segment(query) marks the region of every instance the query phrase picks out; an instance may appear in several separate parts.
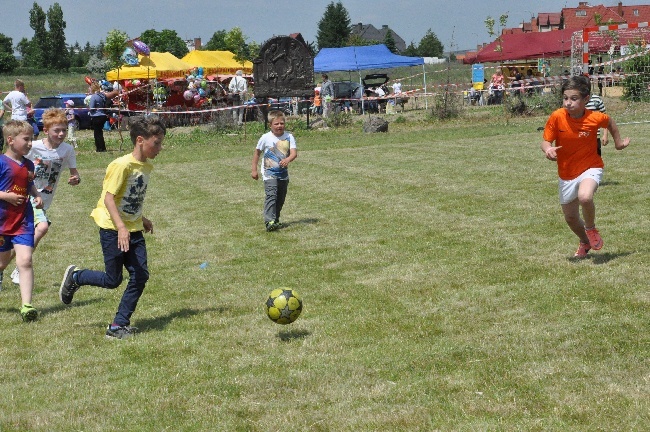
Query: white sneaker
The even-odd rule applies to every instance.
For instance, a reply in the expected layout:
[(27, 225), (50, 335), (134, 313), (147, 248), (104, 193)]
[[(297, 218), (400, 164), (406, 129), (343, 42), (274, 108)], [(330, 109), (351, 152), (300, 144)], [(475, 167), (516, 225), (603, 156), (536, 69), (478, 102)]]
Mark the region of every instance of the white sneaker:
[(11, 275), (11, 279), (14, 284), (19, 284), (19, 272), (17, 268), (16, 268), (12, 271)]

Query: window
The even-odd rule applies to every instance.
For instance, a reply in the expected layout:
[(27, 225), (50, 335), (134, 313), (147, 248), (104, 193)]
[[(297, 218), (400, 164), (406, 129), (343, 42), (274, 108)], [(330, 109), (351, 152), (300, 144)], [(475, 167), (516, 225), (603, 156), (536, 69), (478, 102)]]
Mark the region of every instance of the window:
[(576, 17), (586, 17), (587, 15), (586, 10), (577, 10), (576, 13)]
[(635, 16), (639, 16), (639, 11), (638, 9), (634, 9), (633, 11), (633, 15)]

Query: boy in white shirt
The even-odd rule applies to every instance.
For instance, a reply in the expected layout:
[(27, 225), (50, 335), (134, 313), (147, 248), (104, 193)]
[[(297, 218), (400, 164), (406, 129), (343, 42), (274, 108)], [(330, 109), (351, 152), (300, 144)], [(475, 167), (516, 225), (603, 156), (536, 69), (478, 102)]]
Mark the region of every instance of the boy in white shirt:
[[(35, 227), (34, 238), (34, 250), (40, 241), (47, 233), (49, 229), (50, 222), (46, 215), (47, 210), (51, 204), (62, 172), (67, 166), (69, 170), (68, 184), (75, 186), (81, 182), (76, 166), (76, 156), (73, 146), (65, 142), (68, 124), (64, 111), (57, 109), (47, 109), (42, 116), (45, 136), (42, 140), (33, 141), (31, 150), (27, 156), (34, 164), (35, 168), (34, 176), (34, 183), (42, 198), (42, 209), (34, 209), (34, 223)], [(11, 274), (12, 283), (19, 284), (19, 272), (16, 267)]]

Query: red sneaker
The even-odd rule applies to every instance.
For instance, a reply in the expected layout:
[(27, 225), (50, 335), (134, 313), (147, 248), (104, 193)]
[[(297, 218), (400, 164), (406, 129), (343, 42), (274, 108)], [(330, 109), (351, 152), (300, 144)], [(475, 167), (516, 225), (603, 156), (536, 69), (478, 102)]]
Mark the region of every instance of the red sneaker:
[(600, 250), (603, 246), (603, 241), (597, 229), (595, 227), (590, 229), (585, 229), (585, 232), (589, 240), (589, 243), (592, 249), (596, 250)]
[(578, 249), (574, 255), (574, 257), (579, 258), (586, 258), (588, 255), (588, 253), (591, 248), (589, 244), (581, 243), (580, 243)]

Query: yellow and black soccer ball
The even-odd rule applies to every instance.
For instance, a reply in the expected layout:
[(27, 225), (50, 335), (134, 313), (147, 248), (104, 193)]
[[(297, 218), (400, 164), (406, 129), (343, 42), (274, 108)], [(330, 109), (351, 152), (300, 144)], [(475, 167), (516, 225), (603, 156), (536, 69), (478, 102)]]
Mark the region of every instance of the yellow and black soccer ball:
[(281, 324), (289, 324), (295, 321), (301, 314), (303, 306), (302, 300), (299, 294), (295, 291), (286, 287), (282, 287), (273, 290), (266, 301), (265, 306), (266, 311), (269, 318), (276, 323)]

